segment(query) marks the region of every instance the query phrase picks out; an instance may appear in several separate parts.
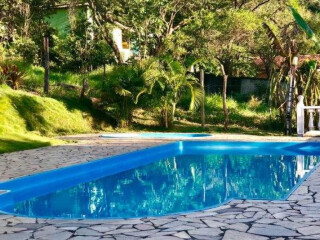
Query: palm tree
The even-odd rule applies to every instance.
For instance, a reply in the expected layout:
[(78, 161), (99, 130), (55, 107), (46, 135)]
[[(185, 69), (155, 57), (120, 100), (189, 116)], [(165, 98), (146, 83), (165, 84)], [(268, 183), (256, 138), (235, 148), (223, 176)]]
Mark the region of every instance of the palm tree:
[(103, 100), (102, 104), (110, 117), (116, 120), (118, 126), (123, 127), (129, 126), (132, 122), (134, 110), (138, 107), (137, 96), (144, 87), (144, 84), (142, 78), (143, 71), (140, 66), (136, 64), (128, 65), (124, 65), (114, 66), (110, 72), (109, 70), (107, 77), (108, 81), (104, 82), (101, 88), (101, 95)]
[[(175, 60), (170, 57), (166, 57), (162, 59), (152, 59), (149, 65), (144, 74), (146, 88), (140, 92), (138, 97), (142, 94), (147, 92), (151, 93), (153, 90), (155, 85), (157, 84), (160, 86), (162, 98), (161, 97), (162, 111), (162, 115), (164, 122), (165, 127), (168, 128), (169, 126), (169, 121), (173, 123), (177, 105), (183, 93), (189, 89), (191, 93), (191, 98), (189, 110), (192, 111), (197, 108), (200, 104), (204, 93), (196, 77), (188, 73), (186, 67), (178, 61)], [(171, 114), (169, 112), (171, 107)]]

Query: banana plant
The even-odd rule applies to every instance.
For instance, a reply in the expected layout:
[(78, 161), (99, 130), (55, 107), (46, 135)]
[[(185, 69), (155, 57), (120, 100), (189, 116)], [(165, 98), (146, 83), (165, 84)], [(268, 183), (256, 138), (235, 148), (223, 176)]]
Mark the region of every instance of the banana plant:
[[(284, 107), (287, 100), (287, 93), (288, 89), (286, 84), (283, 84), (284, 79), (287, 83), (289, 81), (287, 74), (290, 70), (291, 62), (293, 58), (297, 53), (294, 43), (292, 40), (295, 34), (291, 32), (289, 32), (287, 28), (283, 28), (279, 36), (275, 34), (272, 28), (266, 23), (264, 23), (264, 27), (266, 31), (269, 41), (270, 45), (274, 52), (272, 62), (273, 67), (270, 74), (269, 97), (269, 107), (273, 106), (279, 109), (281, 120), (284, 121), (285, 109)], [(275, 63), (276, 59), (281, 62), (280, 69), (275, 70)]]
[(314, 41), (318, 48), (320, 48), (320, 46), (319, 41), (317, 37), (311, 28), (299, 13), (297, 9), (296, 9), (292, 6), (290, 6), (291, 11), (294, 18), (299, 27), (303, 30), (312, 41)]
[(148, 69), (144, 72), (145, 88), (138, 95), (136, 101), (142, 94), (147, 93), (151, 94), (153, 92), (155, 85), (159, 85), (161, 98), (160, 100), (162, 107), (161, 113), (165, 127), (168, 128), (169, 126), (169, 122), (173, 122), (175, 115), (177, 105), (183, 93), (189, 88), (191, 94), (190, 107), (190, 111), (192, 111), (200, 106), (203, 96), (203, 92), (197, 78), (187, 72), (187, 68), (181, 63), (177, 61), (170, 57), (165, 57), (163, 58), (155, 59), (150, 63)]
[(309, 105), (315, 105), (319, 104), (320, 90), (320, 77), (316, 70), (317, 68), (317, 61), (315, 60), (306, 60), (301, 66), (298, 72), (298, 84), (301, 89), (303, 89), (303, 96), (305, 96), (305, 100), (308, 106)]
[[(291, 35), (287, 32), (287, 28), (284, 28), (283, 32), (278, 36), (274, 33), (272, 28), (266, 23), (264, 23), (264, 28), (266, 29), (267, 35), (270, 41), (270, 44), (275, 52), (275, 56), (280, 56), (284, 59), (279, 70), (275, 71), (271, 74), (270, 83), (269, 104), (275, 105), (280, 111), (280, 115), (284, 117), (284, 108), (288, 89), (286, 85), (282, 84), (283, 80), (289, 81), (287, 80), (290, 79), (286, 77), (286, 73), (290, 71), (291, 62), (293, 57), (297, 55), (296, 46), (291, 44), (295, 41), (291, 41)], [(297, 9), (291, 5), (289, 5), (290, 10), (296, 22), (297, 26), (305, 32), (309, 39), (311, 39), (319, 48), (319, 41), (317, 37), (313, 31), (307, 23), (299, 13)], [(309, 88), (310, 84), (312, 84), (314, 74), (309, 74), (308, 72), (308, 77), (306, 81), (305, 73), (301, 78), (299, 82), (300, 83), (304, 82), (305, 91)], [(297, 75), (302, 75), (300, 73)]]
[[(304, 88), (303, 94), (308, 104), (312, 105), (317, 104), (318, 100), (320, 96), (319, 81), (319, 75), (316, 71), (317, 67), (317, 61), (306, 61), (300, 68), (299, 74), (301, 86), (300, 87)], [(309, 39), (313, 41), (316, 45), (319, 50), (320, 48), (320, 43), (318, 38), (312, 29), (299, 13), (297, 9), (292, 6), (290, 6), (291, 11), (294, 18), (298, 26), (305, 32)]]

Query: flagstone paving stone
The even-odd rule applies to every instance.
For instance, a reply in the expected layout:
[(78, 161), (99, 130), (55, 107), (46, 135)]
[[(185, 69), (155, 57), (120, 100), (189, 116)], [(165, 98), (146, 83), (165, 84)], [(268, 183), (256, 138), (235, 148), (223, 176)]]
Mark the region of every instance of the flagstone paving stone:
[(30, 231), (26, 231), (26, 232), (17, 233), (9, 234), (0, 235), (1, 236), (1, 240), (27, 240), (31, 238), (32, 234)]
[(249, 240), (268, 240), (268, 238), (266, 237), (259, 236), (252, 234), (236, 231), (231, 230), (227, 230), (223, 238), (223, 240), (238, 240), (242, 239)]
[(284, 237), (282, 236), (292, 237), (299, 236), (299, 234), (295, 231), (285, 228), (281, 226), (269, 225), (259, 226), (255, 226), (259, 224), (254, 224), (252, 228), (250, 228), (248, 232), (251, 233), (259, 235), (267, 236), (271, 236)]
[[(233, 200), (226, 204), (219, 207), (190, 213), (158, 217), (136, 219), (94, 220), (41, 219), (18, 217), (4, 214), (0, 214), (0, 240), (44, 239), (67, 240), (96, 240), (100, 239), (127, 240), (145, 239), (164, 240), (187, 239), (234, 240), (271, 240), (320, 239), (320, 168), (317, 168), (310, 176), (288, 199), (283, 201), (249, 200)], [(43, 148), (0, 155), (0, 181), (4, 181), (9, 179), (83, 162), (166, 143), (164, 140), (101, 140), (95, 135), (74, 136), (74, 138), (86, 139), (76, 144)], [(232, 135), (220, 135), (211, 140), (222, 140), (275, 141), (279, 138)], [(297, 141), (297, 138), (280, 138), (284, 141)]]
[(320, 234), (320, 227), (318, 226), (309, 226), (305, 227), (299, 228), (296, 230), (304, 235), (311, 235)]

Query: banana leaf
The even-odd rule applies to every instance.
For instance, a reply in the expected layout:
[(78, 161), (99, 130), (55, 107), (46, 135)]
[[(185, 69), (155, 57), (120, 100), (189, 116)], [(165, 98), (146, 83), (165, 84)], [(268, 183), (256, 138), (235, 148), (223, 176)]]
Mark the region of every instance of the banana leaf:
[(319, 41), (317, 37), (313, 31), (307, 23), (299, 13), (294, 7), (290, 6), (290, 8), (292, 12), (294, 18), (299, 27), (306, 33), (309, 38), (315, 42), (318, 47), (320, 47)]

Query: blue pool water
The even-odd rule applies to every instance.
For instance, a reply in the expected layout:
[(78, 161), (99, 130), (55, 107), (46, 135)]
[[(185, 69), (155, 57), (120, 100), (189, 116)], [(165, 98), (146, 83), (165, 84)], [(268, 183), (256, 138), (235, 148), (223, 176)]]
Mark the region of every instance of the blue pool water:
[(166, 138), (171, 139), (190, 138), (201, 138), (213, 136), (211, 134), (195, 133), (154, 133), (150, 132), (152, 133), (115, 133), (105, 134), (101, 135), (101, 137), (106, 138)]
[(285, 199), (320, 162), (320, 146), (316, 143), (246, 143), (226, 142), (222, 143), (214, 142), (178, 142), (104, 159), (97, 161), (61, 169), (1, 183), (0, 190), (9, 190), (9, 193), (0, 194), (0, 210), (7, 213), (33, 217), (66, 218), (127, 218), (163, 215), (198, 210), (220, 205), (232, 199), (263, 199), (276, 200)]

